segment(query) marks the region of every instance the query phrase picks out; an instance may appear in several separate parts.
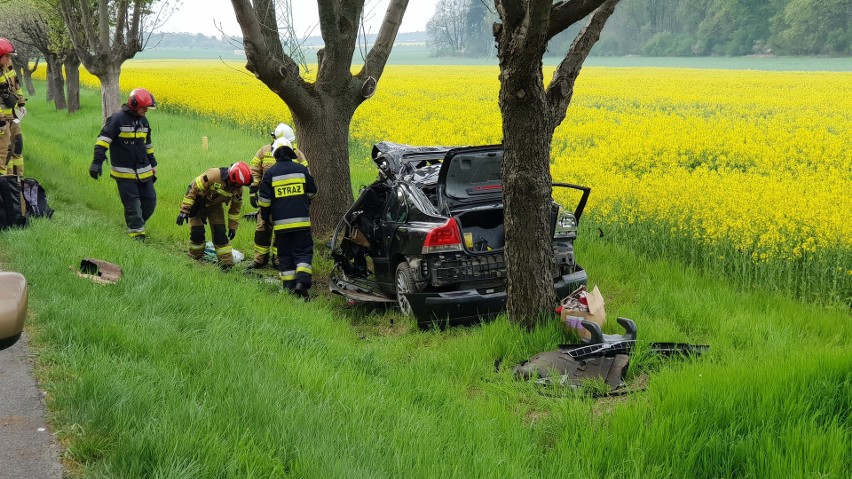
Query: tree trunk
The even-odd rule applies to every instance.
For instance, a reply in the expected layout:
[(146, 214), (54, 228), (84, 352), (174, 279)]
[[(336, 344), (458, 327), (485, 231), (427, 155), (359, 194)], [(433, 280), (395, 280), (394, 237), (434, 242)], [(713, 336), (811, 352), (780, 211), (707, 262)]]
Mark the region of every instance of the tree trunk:
[(76, 54), (71, 53), (67, 56), (64, 63), (65, 69), (68, 106), (68, 112), (73, 113), (80, 110), (80, 75), (79, 68), (81, 63)]
[[(549, 171), (550, 147), (553, 131), (542, 114), (544, 110), (539, 102), (519, 100), (514, 92), (510, 93), (501, 89), (501, 112), (504, 119), (504, 157), (502, 169), (504, 188), (505, 248), (508, 282), (507, 314), (510, 320), (530, 328), (542, 315), (551, 313), (557, 302), (553, 286), (552, 241), (549, 222), (552, 181)], [(530, 134), (508, 135), (509, 131), (526, 131)], [(543, 88), (537, 96), (544, 97)]]
[(110, 66), (104, 69), (102, 73), (98, 77), (101, 83), (102, 103), (102, 123), (105, 123), (107, 118), (120, 109), (122, 104), (121, 95), (119, 84), (121, 71), (120, 66)]
[(45, 58), (46, 68), (46, 101), (49, 102), (53, 101), (55, 97), (53, 76), (55, 75), (55, 67), (52, 66), (50, 61), (48, 57)]
[(499, 46), (501, 87), (499, 95), (499, 103), (503, 120), (504, 156), (502, 167), (502, 179), (504, 186), (505, 249), (508, 283), (507, 313), (509, 320), (531, 329), (539, 319), (553, 311), (557, 303), (553, 286), (552, 241), (549, 224), (549, 208), (552, 191), (552, 181), (550, 173), (550, 147), (554, 128), (548, 114), (541, 64), (542, 51), (529, 51), (514, 43), (501, 41)]
[(328, 237), (353, 202), (353, 193), (351, 187), (349, 157), (349, 128), (355, 107), (349, 109), (328, 104), (321, 112), (316, 112), (312, 119), (305, 119), (293, 114), (297, 133), (298, 146), (306, 155), (312, 175), (317, 183), (318, 193), (311, 205), (311, 215), (314, 235), (320, 238)]
[(36, 94), (33, 83), (31, 72), (28, 67), (29, 60), (25, 58), (21, 59), (26, 63), (26, 66), (20, 66), (17, 64), (15, 64), (14, 68), (18, 77), (22, 79), (26, 89), (28, 95), (32, 96)]
[(62, 62), (58, 55), (52, 55), (46, 59), (48, 66), (48, 78), (49, 90), (51, 94), (51, 98), (54, 102), (56, 110), (62, 110), (67, 109), (67, 104), (64, 87), (64, 79), (62, 71)]

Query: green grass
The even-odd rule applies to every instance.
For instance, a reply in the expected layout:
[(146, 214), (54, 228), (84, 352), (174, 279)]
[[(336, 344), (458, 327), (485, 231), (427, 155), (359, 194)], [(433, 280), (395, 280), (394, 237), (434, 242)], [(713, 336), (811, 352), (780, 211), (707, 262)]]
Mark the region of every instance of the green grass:
[[(624, 398), (598, 400), (564, 391), (545, 390), (511, 379), (512, 365), (566, 340), (555, 323), (527, 333), (501, 319), (479, 327), (421, 332), (399, 315), (341, 309), (342, 301), (324, 296), (306, 306), (279, 292), (278, 287), (191, 261), (184, 254), (188, 231), (173, 224), (185, 185), (202, 169), (250, 157), (265, 139), (189, 117), (154, 112), (150, 115), (159, 162), (159, 206), (150, 224), (151, 241), (143, 246), (126, 237), (116, 188), (111, 179), (91, 180), (86, 171), (100, 123), (97, 96), (86, 90), (83, 111), (73, 116), (52, 111), (40, 98), (33, 99), (25, 126), (27, 171), (46, 186), (57, 215), (27, 228), (2, 233), (4, 263), (26, 275), (31, 285), (28, 331), (35, 343), (37, 374), (47, 395), (51, 423), (67, 450), (64, 458), (74, 478), (329, 477), (707, 477), (845, 477), (852, 468), (852, 342), (852, 322), (847, 309), (818, 307), (767, 292), (739, 290), (675, 263), (647, 259), (589, 236), (578, 242), (579, 257), (606, 298), (608, 317), (627, 316), (636, 320), (642, 339), (711, 344), (709, 354), (692, 361), (639, 362), (631, 371), (650, 375), (647, 391)], [(122, 264), (126, 274), (118, 285), (100, 286), (75, 276), (69, 269), (83, 257), (97, 257)], [(237, 249), (250, 250), (251, 224), (238, 231)], [(200, 152), (200, 136), (210, 137), (210, 151)]]

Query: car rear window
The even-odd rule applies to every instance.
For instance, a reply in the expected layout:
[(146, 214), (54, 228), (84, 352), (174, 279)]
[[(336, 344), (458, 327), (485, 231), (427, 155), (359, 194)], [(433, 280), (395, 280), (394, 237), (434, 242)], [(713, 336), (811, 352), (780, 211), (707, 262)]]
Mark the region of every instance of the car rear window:
[(459, 199), (464, 199), (486, 195), (500, 195), (502, 186), (500, 172), (502, 160), (502, 151), (491, 151), (487, 152), (476, 152), (459, 154), (452, 157), (450, 165), (448, 165), (445, 188), (447, 195)]

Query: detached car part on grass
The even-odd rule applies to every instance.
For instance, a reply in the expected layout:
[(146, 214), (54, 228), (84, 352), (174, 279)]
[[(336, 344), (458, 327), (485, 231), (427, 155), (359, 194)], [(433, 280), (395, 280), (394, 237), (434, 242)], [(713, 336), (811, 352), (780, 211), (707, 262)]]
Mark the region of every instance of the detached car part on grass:
[(14, 345), (20, 339), (24, 326), (28, 303), (28, 288), (26, 278), (18, 272), (0, 272), (0, 350), (6, 349)]
[[(502, 146), (463, 147), (418, 147), (385, 142), (374, 145), (372, 157), (378, 168), (378, 180), (366, 187), (339, 223), (332, 238), (331, 249), (334, 267), (330, 277), (330, 290), (352, 300), (363, 302), (396, 303), (405, 316), (414, 316), (421, 327), (467, 324), (490, 318), (504, 311), (506, 300), (506, 266), (503, 252), (505, 237), (500, 171), (503, 154)], [(578, 225), (590, 193), (590, 187), (554, 182), (554, 186), (578, 190), (582, 197), (572, 211), (551, 200), (552, 276), (557, 297), (563, 297), (587, 281), (586, 271), (575, 261), (574, 246)]]
[[(602, 380), (605, 391), (597, 391), (606, 395), (623, 391), (623, 378), (629, 364), (630, 355), (638, 344), (636, 324), (628, 318), (618, 317), (617, 322), (626, 330), (624, 335), (605, 335), (598, 324), (590, 321), (582, 321), (582, 325), (591, 333), (591, 339), (583, 341), (579, 344), (560, 345), (558, 350), (539, 353), (514, 368), (513, 373), (517, 379), (532, 380), (541, 385), (554, 385), (579, 389), (589, 384), (588, 381)], [(709, 345), (697, 345), (682, 343), (653, 342), (646, 345), (648, 354), (670, 357), (684, 357), (700, 355), (709, 349)]]

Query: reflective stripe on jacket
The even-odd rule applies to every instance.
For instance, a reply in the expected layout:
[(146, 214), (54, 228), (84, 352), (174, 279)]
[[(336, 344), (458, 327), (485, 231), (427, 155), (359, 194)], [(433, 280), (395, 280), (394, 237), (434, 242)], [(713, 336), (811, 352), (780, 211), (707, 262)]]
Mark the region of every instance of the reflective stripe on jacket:
[(4, 89), (8, 88), (9, 93), (14, 94), (16, 98), (16, 105), (11, 106), (7, 106), (0, 100), (0, 119), (6, 119), (11, 120), (14, 116), (13, 110), (15, 106), (22, 105), (26, 103), (21, 86), (20, 81), (14, 69), (7, 69), (0, 65), (0, 89)]
[(228, 212), (228, 221), (229, 229), (237, 229), (239, 222), (243, 191), (242, 186), (231, 185), (227, 178), (228, 167), (212, 168), (203, 173), (190, 183), (180, 208), (181, 212), (189, 214), (196, 202), (203, 200), (205, 207), (221, 204), (230, 204)]
[(253, 180), (252, 186), (258, 186), (264, 174), (271, 166), (275, 165), (275, 159), (272, 154), (272, 149), (271, 145), (265, 145), (257, 151), (256, 155), (251, 160), (249, 164)]
[(313, 178), (306, 167), (288, 159), (280, 159), (264, 175), (260, 185), (258, 197), (258, 204), (263, 210), (261, 215), (268, 215), (274, 231), (307, 229), (311, 227), (309, 211), (310, 201), (317, 193), (317, 188)]
[(146, 117), (137, 115), (127, 105), (123, 105), (121, 110), (108, 118), (98, 137), (94, 149), (94, 164), (101, 165), (106, 159), (106, 151), (109, 150), (111, 165), (111, 176), (116, 179), (129, 180), (148, 181), (154, 174), (153, 169), (157, 164), (152, 143), (150, 126)]

